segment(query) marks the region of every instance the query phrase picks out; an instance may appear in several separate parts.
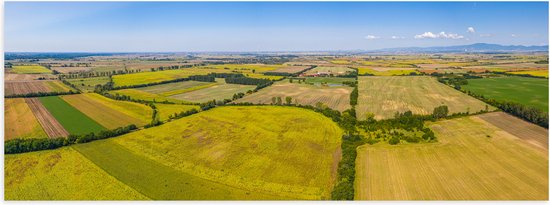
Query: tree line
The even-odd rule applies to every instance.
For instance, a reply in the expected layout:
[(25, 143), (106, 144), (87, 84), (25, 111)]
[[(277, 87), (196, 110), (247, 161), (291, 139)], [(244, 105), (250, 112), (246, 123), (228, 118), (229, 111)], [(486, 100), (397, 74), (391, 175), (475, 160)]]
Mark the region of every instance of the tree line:
[(57, 92), (59, 91), (51, 92), (42, 92), (34, 93), (20, 94), (6, 95), (5, 98), (25, 98), (38, 97), (53, 96), (62, 95), (66, 95), (77, 94), (81, 92), (70, 90), (69, 91), (63, 92)]
[(35, 138), (21, 139), (19, 138), (5, 141), (5, 154), (12, 154), (43, 150), (54, 149), (64, 146), (69, 146), (67, 145), (86, 143), (92, 141), (114, 137), (122, 135), (130, 132), (137, 129), (137, 125), (132, 124), (125, 127), (122, 127), (111, 130), (104, 130), (96, 133), (92, 133), (81, 135), (74, 135), (72, 134), (67, 137), (53, 138)]

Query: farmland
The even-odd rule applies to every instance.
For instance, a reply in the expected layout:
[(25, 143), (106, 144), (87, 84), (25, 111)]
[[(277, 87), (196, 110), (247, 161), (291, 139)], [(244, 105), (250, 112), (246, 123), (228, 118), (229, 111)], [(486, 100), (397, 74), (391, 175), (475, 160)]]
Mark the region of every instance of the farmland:
[(245, 93), (250, 90), (254, 90), (256, 86), (251, 85), (229, 84), (224, 83), (220, 83), (220, 84), (209, 86), (205, 88), (184, 93), (170, 96), (170, 98), (176, 99), (189, 102), (195, 102), (199, 103), (214, 100), (218, 100), (231, 99), (235, 93)]
[(121, 75), (117, 75), (113, 76), (113, 81), (116, 86), (125, 86), (138, 85), (159, 82), (177, 79), (181, 78), (185, 78), (194, 75), (204, 75), (215, 72), (229, 72), (222, 69), (178, 69), (176, 70), (170, 70), (151, 72), (144, 72), (129, 74)]
[[(541, 149), (529, 143), (523, 138), (502, 130), (485, 121), (483, 115), (436, 122), (429, 125), (434, 131), (440, 142), (426, 144), (393, 146), (389, 145), (365, 145), (358, 148), (356, 187), (355, 199), (364, 200), (548, 200), (548, 147)], [(534, 133), (527, 128), (518, 127), (520, 132)], [(547, 139), (548, 130), (537, 135)]]
[(47, 74), (52, 73), (52, 71), (42, 66), (38, 65), (15, 65), (10, 71), (14, 73), (21, 74)]
[(359, 67), (358, 70), (358, 74), (361, 75), (365, 75), (370, 74), (368, 75), (383, 76), (394, 76), (405, 75), (409, 75), (412, 73), (418, 74), (418, 73), (415, 68), (407, 68), (403, 69), (399, 68), (398, 69), (389, 67)]
[(109, 92), (110, 94), (117, 95), (121, 95), (128, 96), (132, 99), (137, 100), (141, 100), (155, 102), (160, 102), (181, 103), (186, 103), (186, 101), (184, 101), (176, 99), (166, 97), (159, 94), (150, 93), (136, 89), (123, 89), (121, 90), (114, 90)]
[(292, 103), (297, 104), (316, 106), (317, 103), (321, 103), (333, 109), (341, 111), (351, 108), (349, 96), (352, 90), (352, 87), (342, 86), (331, 87), (325, 86), (320, 86), (292, 83), (286, 80), (284, 81), (278, 82), (271, 86), (254, 93), (236, 101), (237, 103), (242, 102), (249, 102), (261, 104), (271, 104), (274, 97), (279, 97), (283, 100), (287, 97), (292, 97)]
[[(364, 119), (367, 113), (374, 113), (376, 119), (385, 119), (393, 117), (396, 112), (400, 112), (411, 111), (416, 114), (420, 114), (424, 115), (431, 114), (434, 108), (441, 105), (448, 105), (449, 113), (466, 112), (474, 113), (486, 109), (486, 104), (476, 99), (451, 88), (440, 83), (434, 78), (422, 76), (411, 76), (407, 77), (397, 76), (386, 77), (368, 76), (361, 76), (359, 79), (359, 94), (357, 110), (358, 115), (358, 119)], [(488, 109), (493, 109), (490, 105)]]
[(327, 73), (330, 73), (330, 75), (338, 76), (341, 75), (345, 75), (351, 72), (353, 72), (356, 70), (346, 67), (318, 67), (314, 68), (305, 72), (307, 74)]
[(169, 116), (173, 115), (177, 113), (183, 112), (194, 109), (199, 110), (200, 110), (200, 107), (195, 105), (188, 105), (168, 104), (163, 104), (157, 103), (155, 105), (159, 113), (159, 120), (164, 121), (168, 120)]
[(548, 78), (549, 74), (548, 70), (533, 70), (531, 71), (521, 71), (507, 72), (507, 73), (515, 75), (527, 75), (539, 77), (544, 77)]
[[(222, 108), (218, 108), (167, 123), (158, 127), (143, 130), (115, 138), (54, 150), (15, 155), (7, 158), (6, 183), (11, 191), (8, 198), (27, 199), (45, 199), (40, 194), (53, 192), (51, 184), (66, 183), (75, 180), (71, 185), (57, 187), (55, 194), (46, 195), (47, 199), (98, 199), (110, 195), (130, 199), (212, 199), (328, 199), (335, 174), (342, 131), (335, 123), (318, 113), (298, 108), (256, 106), (241, 107), (233, 106)], [(49, 159), (58, 157), (56, 166), (42, 166), (36, 163), (49, 163), (49, 161), (36, 162), (40, 159)], [(89, 171), (92, 176), (83, 180), (74, 175), (78, 172), (85, 176)], [(19, 177), (22, 165), (26, 165), (24, 174), (33, 177)], [(99, 184), (109, 184), (110, 188), (100, 192)], [(57, 176), (67, 176), (57, 183), (49, 183), (53, 180), (59, 180)], [(44, 189), (29, 189), (43, 183)], [(87, 187), (83, 190), (72, 188), (80, 186)], [(303, 130), (310, 134), (305, 136), (300, 134)], [(37, 177), (30, 173), (39, 173)], [(288, 120), (296, 123), (287, 124)], [(18, 190), (29, 190), (24, 193)]]
[(91, 132), (97, 132), (105, 129), (105, 128), (81, 112), (57, 96), (51, 96), (45, 97), (38, 98), (42, 104), (55, 119), (71, 134), (87, 134)]
[(78, 89), (83, 90), (93, 91), (96, 85), (103, 85), (109, 82), (109, 77), (93, 77), (89, 78), (81, 78), (67, 79), (67, 81), (76, 86)]
[(36, 118), (49, 138), (65, 137), (69, 135), (69, 133), (51, 113), (46, 108), (38, 98), (25, 98), (25, 101), (36, 117)]
[(80, 200), (84, 199), (95, 200), (127, 200), (131, 199), (138, 200), (146, 200), (148, 198), (119, 181), (73, 149), (74, 148), (63, 148), (61, 149), (28, 153), (17, 155), (5, 155), (5, 180), (4, 184), (5, 188), (5, 200)]
[(498, 100), (510, 101), (536, 107), (545, 111), (548, 111), (548, 79), (509, 76), (511, 77), (496, 77), (476, 79), (468, 79), (468, 85), (461, 86), (465, 90), (467, 90), (486, 97)]
[(5, 99), (5, 108), (4, 112), (5, 120), (5, 140), (17, 138), (43, 138), (47, 136), (33, 113), (23, 98), (14, 98), (12, 99)]
[[(141, 104), (118, 101), (111, 101), (100, 95), (89, 93), (90, 94), (69, 95), (60, 97), (65, 101), (107, 129), (113, 129), (133, 124), (138, 126), (142, 126), (150, 122), (152, 114), (151, 108)], [(134, 109), (137, 110), (136, 115), (132, 116), (125, 113), (132, 113)], [(139, 117), (133, 117), (137, 115)]]
[(17, 95), (33, 93), (38, 93), (43, 92), (41, 93), (58, 92), (67, 92), (71, 89), (59, 81), (16, 81), (18, 82), (10, 81), (5, 81), (5, 95)]
[(150, 93), (157, 94), (164, 96), (167, 96), (179, 94), (192, 91), (201, 89), (216, 85), (216, 83), (209, 82), (191, 81), (182, 81), (184, 82), (180, 82), (164, 84), (152, 86), (145, 87), (141, 88), (137, 88), (137, 91), (138, 90)]

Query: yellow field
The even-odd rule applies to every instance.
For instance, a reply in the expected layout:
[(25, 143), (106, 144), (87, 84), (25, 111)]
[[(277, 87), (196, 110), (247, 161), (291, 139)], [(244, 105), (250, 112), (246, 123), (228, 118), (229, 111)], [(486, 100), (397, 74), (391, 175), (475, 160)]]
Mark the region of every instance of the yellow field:
[(43, 138), (47, 137), (47, 135), (30, 109), (23, 98), (6, 98), (5, 101), (5, 108), (4, 112), (5, 122), (4, 126), (5, 132), (5, 140), (17, 138)]
[(71, 88), (59, 81), (46, 81), (45, 85), (49, 87), (51, 91), (60, 92), (67, 92), (73, 89), (71, 89)]
[(169, 70), (164, 71), (150, 72), (144, 72), (128, 74), (120, 75), (116, 75), (112, 76), (115, 86), (125, 86), (145, 84), (150, 83), (159, 82), (181, 78), (185, 78), (194, 75), (204, 75), (215, 72), (221, 73), (222, 72), (230, 72), (222, 69), (200, 69), (189, 68), (185, 69)]
[(188, 105), (168, 104), (162, 104), (156, 103), (155, 106), (156, 106), (159, 113), (159, 120), (164, 121), (168, 120), (170, 116), (175, 114), (176, 113), (184, 112), (193, 109), (200, 111), (200, 106), (192, 105)]
[(390, 76), (409, 75), (410, 73), (414, 73), (418, 74), (418, 72), (414, 69), (416, 68), (398, 69), (392, 68), (385, 70), (377, 70), (370, 67), (359, 67), (358, 70), (358, 74), (360, 75), (371, 74), (377, 76)]
[(169, 102), (178, 103), (188, 103), (188, 102), (181, 100), (176, 99), (168, 98), (162, 95), (147, 92), (136, 89), (123, 89), (121, 90), (113, 90), (108, 92), (111, 94), (116, 94), (130, 96), (132, 99), (150, 101), (161, 102), (165, 102), (165, 101)]
[(508, 72), (506, 73), (513, 74), (521, 75), (525, 74), (533, 76), (541, 77), (545, 77), (547, 78), (549, 77), (549, 73), (548, 70), (534, 70), (530, 71), (524, 71)]
[[(61, 96), (61, 98), (80, 111), (85, 114), (104, 127), (108, 129), (114, 129), (119, 127), (123, 127), (131, 124), (135, 124), (137, 126), (142, 126), (152, 121), (151, 115), (139, 118), (135, 118), (124, 113), (123, 108), (112, 108), (115, 106), (108, 106), (103, 103), (99, 102), (93, 96), (98, 94), (89, 93), (87, 94), (69, 95)], [(129, 107), (133, 107), (137, 106), (142, 107), (143, 105), (135, 103), (132, 103), (136, 105)], [(115, 101), (118, 103), (123, 101)], [(101, 99), (105, 97), (100, 96)]]
[(143, 122), (150, 122), (152, 118), (152, 108), (143, 104), (136, 103), (124, 101), (119, 101), (104, 97), (98, 94), (92, 93), (84, 94), (88, 97), (94, 100), (99, 103), (116, 110), (127, 115), (139, 120)]
[(5, 165), (4, 169), (5, 175), (4, 188), (5, 200), (80, 200), (84, 199), (93, 200), (147, 200), (147, 198), (131, 188), (120, 182), (84, 157), (69, 147), (54, 150), (42, 151), (13, 155), (5, 155)]
[(252, 73), (252, 70), (255, 70), (256, 73), (262, 73), (267, 71), (271, 71), (276, 69), (286, 67), (282, 65), (275, 65), (255, 64), (224, 64), (220, 65), (212, 65), (204, 66), (208, 68), (224, 69), (232, 71), (236, 71), (244, 73)]
[[(374, 113), (376, 119), (383, 119), (392, 118), (396, 112), (400, 112), (411, 111), (415, 114), (427, 115), (432, 114), (434, 108), (443, 105), (448, 106), (449, 114), (460, 112), (468, 112), (473, 113), (486, 109), (486, 104), (461, 92), (440, 83), (434, 78), (426, 76), (361, 76), (357, 79), (359, 83), (358, 88), (359, 93), (357, 109), (358, 119), (364, 120), (367, 113)], [(489, 111), (494, 107), (488, 106)]]
[[(548, 200), (548, 147), (542, 149), (521, 138), (498, 128), (477, 116), (441, 121), (429, 124), (440, 142), (434, 143), (407, 145), (389, 145), (385, 144), (365, 145), (359, 147), (356, 164), (355, 199), (364, 200)], [(542, 136), (547, 138), (548, 130)], [(525, 132), (532, 132), (526, 128)]]
[(331, 191), (338, 161), (342, 130), (329, 119), (318, 113), (300, 108), (261, 106), (249, 106), (243, 107), (231, 106), (209, 110), (156, 127), (128, 134), (111, 140), (137, 154), (142, 155), (168, 166), (205, 179), (248, 190), (257, 190), (281, 196), (304, 199), (328, 199)]
[(15, 65), (11, 71), (11, 72), (21, 74), (37, 74), (52, 73), (52, 71), (42, 66), (38, 65)]

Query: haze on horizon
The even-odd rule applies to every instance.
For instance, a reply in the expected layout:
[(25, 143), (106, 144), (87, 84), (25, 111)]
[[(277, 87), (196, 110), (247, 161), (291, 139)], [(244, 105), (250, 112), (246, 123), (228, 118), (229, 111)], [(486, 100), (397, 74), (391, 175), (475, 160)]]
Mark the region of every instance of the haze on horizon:
[(160, 52), (227, 51), (247, 52), (262, 51), (317, 51), (340, 50), (368, 50), (386, 48), (415, 46), (415, 47), (461, 45), (477, 43), (492, 43), (506, 45), (548, 45), (548, 2), (384, 2), (179, 2), (5, 2), (5, 52)]

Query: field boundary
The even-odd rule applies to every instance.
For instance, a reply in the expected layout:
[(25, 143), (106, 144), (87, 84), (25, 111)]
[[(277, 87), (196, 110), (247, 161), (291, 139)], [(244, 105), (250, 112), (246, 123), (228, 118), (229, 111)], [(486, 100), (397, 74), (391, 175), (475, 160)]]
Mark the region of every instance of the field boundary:
[(60, 124), (57, 120), (42, 104), (37, 98), (26, 98), (25, 101), (29, 106), (31, 110), (41, 125), (43, 130), (45, 131), (49, 138), (65, 137), (69, 135), (68, 131)]

